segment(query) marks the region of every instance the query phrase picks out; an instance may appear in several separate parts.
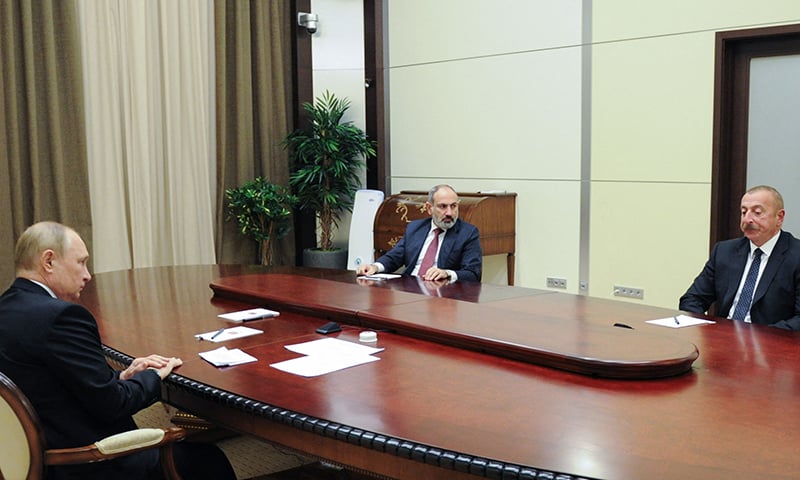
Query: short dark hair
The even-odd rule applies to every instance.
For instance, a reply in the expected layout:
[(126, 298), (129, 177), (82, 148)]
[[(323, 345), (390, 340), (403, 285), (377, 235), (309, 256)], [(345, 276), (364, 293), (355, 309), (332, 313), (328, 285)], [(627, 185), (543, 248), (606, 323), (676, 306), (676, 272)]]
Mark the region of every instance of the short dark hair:
[(774, 198), (777, 210), (781, 210), (784, 209), (784, 202), (781, 194), (773, 187), (765, 185), (760, 185), (749, 188), (744, 194), (749, 194), (753, 193), (757, 191), (766, 191), (771, 192)]
[(433, 204), (433, 198), (435, 193), (442, 188), (447, 188), (457, 194), (456, 190), (451, 186), (447, 184), (440, 184), (435, 186), (429, 191), (427, 199), (428, 203)]

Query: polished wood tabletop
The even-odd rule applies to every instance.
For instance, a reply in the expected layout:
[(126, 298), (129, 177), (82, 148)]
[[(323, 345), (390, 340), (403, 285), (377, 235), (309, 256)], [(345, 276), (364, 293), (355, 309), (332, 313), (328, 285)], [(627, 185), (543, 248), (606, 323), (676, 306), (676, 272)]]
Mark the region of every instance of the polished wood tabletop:
[[(225, 277), (210, 283), (215, 296), (259, 303), (267, 303), (298, 312), (310, 312), (359, 327), (389, 331), (408, 336), (583, 374), (612, 378), (649, 379), (676, 375), (688, 371), (698, 355), (697, 346), (683, 340), (630, 329), (622, 330), (611, 325), (594, 325), (576, 320), (552, 317), (543, 312), (533, 316), (527, 312), (497, 308), (497, 303), (483, 305), (452, 298), (382, 289), (358, 288), (332, 280), (311, 278), (292, 274), (273, 273)], [(414, 278), (406, 277), (382, 282), (407, 285)], [(431, 288), (437, 285), (428, 281)]]
[[(664, 479), (796, 478), (800, 463), (795, 451), (800, 423), (799, 334), (720, 319), (714, 324), (675, 329), (646, 324), (646, 320), (673, 316), (677, 311), (594, 298), (515, 287), (457, 283), (424, 293), (412, 278), (370, 283), (356, 280), (352, 272), (295, 269), (281, 270), (239, 266), (197, 266), (143, 269), (98, 274), (82, 293), (82, 302), (95, 314), (108, 355), (123, 361), (153, 353), (180, 356), (185, 362), (165, 383), (167, 401), (216, 422), (343, 464), (397, 478), (454, 478), (476, 476), (495, 478), (535, 478), (540, 472), (553, 478)], [(332, 336), (357, 342), (361, 326), (346, 323), (347, 309), (363, 309), (365, 305), (347, 303), (348, 290), (359, 300), (364, 291), (394, 292), (366, 310), (402, 309), (460, 301), (494, 313), (486, 322), (502, 322), (504, 316), (522, 314), (559, 321), (580, 335), (576, 322), (596, 331), (623, 322), (633, 329), (613, 329), (634, 342), (638, 334), (659, 336), (695, 345), (700, 354), (685, 374), (650, 380), (600, 378), (392, 332), (378, 332), (379, 361), (310, 379), (271, 369), (270, 364), (298, 356), (284, 346), (324, 337), (313, 330), (333, 317), (342, 321), (343, 331)], [(259, 362), (217, 369), (197, 355), (221, 345), (196, 340), (194, 335), (230, 325), (216, 315), (254, 306), (273, 307), (250, 298), (219, 298), (209, 286), (221, 278), (289, 273), (336, 280), (329, 309), (316, 312), (279, 308), (281, 316), (247, 323), (265, 333), (224, 343), (228, 348), (242, 348)], [(309, 291), (297, 291), (295, 297), (311, 296)]]

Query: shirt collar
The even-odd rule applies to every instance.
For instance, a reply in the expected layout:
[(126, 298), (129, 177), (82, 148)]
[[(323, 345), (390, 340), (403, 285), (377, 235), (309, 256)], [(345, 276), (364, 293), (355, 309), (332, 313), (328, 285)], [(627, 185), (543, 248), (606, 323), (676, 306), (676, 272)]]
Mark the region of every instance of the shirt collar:
[(758, 247), (751, 242), (750, 243), (750, 251), (751, 255), (757, 248), (761, 249), (763, 255), (770, 256), (777, 243), (779, 236), (780, 238), (781, 231), (779, 230), (774, 236), (762, 245), (763, 246)]
[(54, 298), (58, 298), (50, 288), (46, 285), (38, 281), (30, 279), (28, 279), (29, 281), (38, 285), (47, 291), (49, 295), (53, 297)]

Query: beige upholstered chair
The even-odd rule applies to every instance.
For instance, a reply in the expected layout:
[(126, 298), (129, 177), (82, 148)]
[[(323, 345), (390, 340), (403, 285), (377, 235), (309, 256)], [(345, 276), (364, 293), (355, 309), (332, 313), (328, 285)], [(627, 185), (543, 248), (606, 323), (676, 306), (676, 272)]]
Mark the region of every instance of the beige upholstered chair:
[(43, 431), (36, 413), (29, 401), (18, 387), (0, 371), (0, 445), (0, 480), (33, 480), (45, 478), (46, 466), (85, 463), (108, 460), (151, 448), (161, 448), (162, 468), (167, 479), (181, 479), (175, 469), (172, 454), (172, 444), (185, 437), (185, 430), (173, 427), (165, 429), (149, 428), (134, 430), (109, 437), (88, 446), (65, 449), (56, 449), (46, 450)]

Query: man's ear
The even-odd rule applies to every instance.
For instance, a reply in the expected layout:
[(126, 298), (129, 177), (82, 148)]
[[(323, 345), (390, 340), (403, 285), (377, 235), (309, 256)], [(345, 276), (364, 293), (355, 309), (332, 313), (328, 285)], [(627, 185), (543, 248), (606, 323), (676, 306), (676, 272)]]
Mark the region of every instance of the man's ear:
[(53, 263), (56, 258), (56, 255), (54, 251), (50, 249), (46, 249), (41, 255), (40, 258), (41, 267), (44, 271), (48, 272), (52, 272), (53, 268)]
[(433, 207), (431, 203), (426, 201), (425, 205), (425, 209), (428, 215), (432, 215), (432, 213)]

